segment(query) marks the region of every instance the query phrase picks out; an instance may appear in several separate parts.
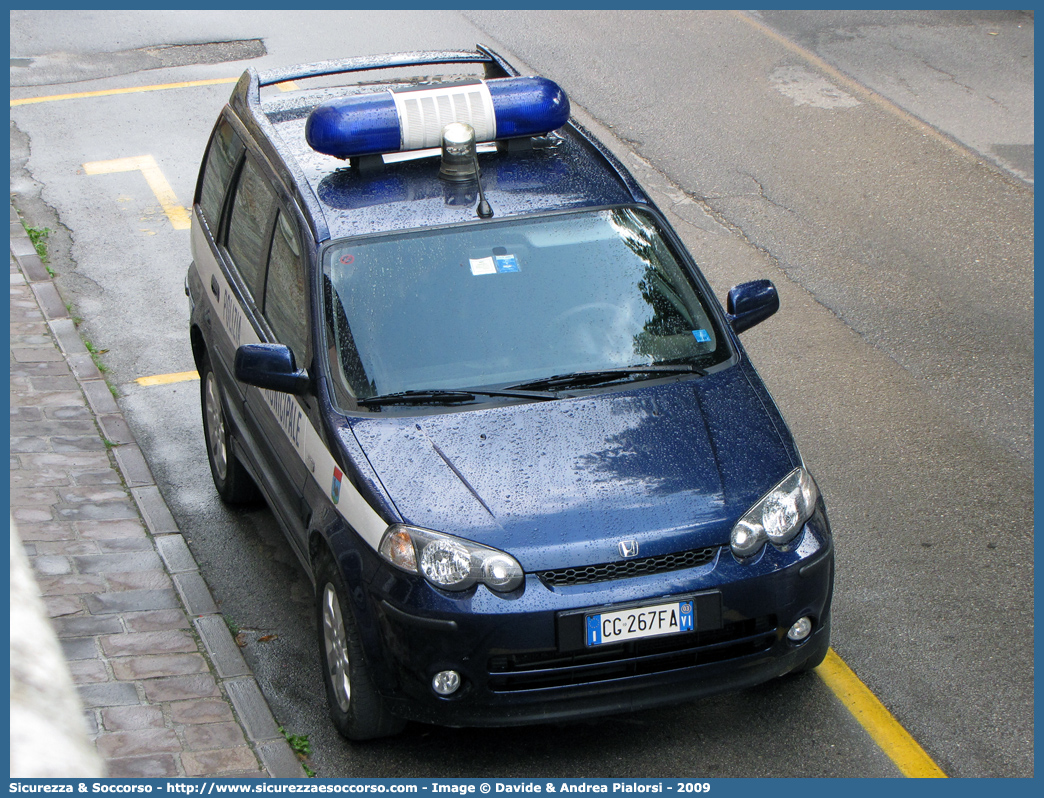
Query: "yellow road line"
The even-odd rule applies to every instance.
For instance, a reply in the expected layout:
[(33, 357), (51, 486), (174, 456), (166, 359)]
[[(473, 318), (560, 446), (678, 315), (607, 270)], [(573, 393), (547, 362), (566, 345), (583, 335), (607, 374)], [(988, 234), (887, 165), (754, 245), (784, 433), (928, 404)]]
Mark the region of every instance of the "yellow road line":
[(236, 83), (240, 78), (223, 78), (144, 86), (54, 95), (33, 98), (13, 99), (9, 102), (11, 107), (32, 104), (65, 100), (108, 96), (173, 89)]
[(729, 13), (808, 62), (846, 89), (898, 118), (924, 135), (930, 137), (953, 151), (980, 161), (982, 157), (966, 146), (952, 139), (872, 90), (846, 75), (822, 59), (746, 13), (738, 10), (734, 10)]
[[(64, 94), (10, 100), (10, 107), (49, 102), (78, 99), (112, 96), (136, 93), (237, 83), (240, 77), (233, 77), (161, 84)], [(301, 87), (293, 80), (274, 84), (281, 92), (298, 91)]]
[(190, 229), (190, 217), (188, 211), (179, 203), (175, 194), (152, 155), (143, 155), (105, 161), (88, 162), (82, 165), (87, 175), (93, 175), (132, 171), (141, 171), (149, 187), (152, 191), (164, 212), (175, 229)]
[(897, 766), (904, 776), (912, 778), (947, 778), (945, 774), (840, 657), (830, 648), (825, 660), (815, 671), (869, 734), (874, 741)]
[(135, 382), (145, 387), (170, 384), (174, 383), (199, 379), (199, 374), (194, 370), (185, 372), (167, 374), (138, 378)]

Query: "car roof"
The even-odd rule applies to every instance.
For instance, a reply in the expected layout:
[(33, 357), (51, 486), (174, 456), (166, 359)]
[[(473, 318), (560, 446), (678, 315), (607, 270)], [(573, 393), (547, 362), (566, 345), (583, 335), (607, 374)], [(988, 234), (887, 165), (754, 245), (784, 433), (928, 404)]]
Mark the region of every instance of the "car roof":
[[(418, 157), (414, 154), (384, 158), (342, 160), (313, 150), (305, 140), (305, 126), (309, 112), (322, 102), (349, 95), (417, 85), (417, 78), (430, 85), (426, 75), (318, 88), (299, 88), (295, 81), (392, 68), (414, 69), (463, 64), (481, 65), (487, 78), (510, 77), (520, 73), (494, 52), (480, 45), (475, 51), (439, 51), (363, 57), (289, 67), (260, 73), (248, 68), (234, 90), (229, 105), (300, 206), (317, 241), (479, 221), (474, 209), (478, 200), (474, 183), (455, 184), (439, 179), (439, 154)], [(563, 128), (525, 142), (478, 145), (482, 187), (496, 219), (555, 211), (651, 202), (616, 158), (572, 118)], [(262, 95), (261, 88), (274, 85), (283, 90)]]

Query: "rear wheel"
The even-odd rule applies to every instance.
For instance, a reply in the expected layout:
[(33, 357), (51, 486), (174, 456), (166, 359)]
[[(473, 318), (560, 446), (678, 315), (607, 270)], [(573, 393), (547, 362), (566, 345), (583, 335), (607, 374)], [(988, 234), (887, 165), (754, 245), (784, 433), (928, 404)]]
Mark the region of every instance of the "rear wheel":
[(329, 557), (324, 557), (317, 568), (317, 615), (320, 639), (320, 656), (331, 718), (338, 731), (349, 740), (360, 741), (393, 735), (402, 730), (406, 722), (389, 713), (369, 674), (351, 609), (347, 603), (348, 592), (338, 569)]
[(259, 501), (260, 494), (254, 482), (233, 452), (230, 432), (225, 418), (223, 394), (208, 358), (204, 357), (201, 367), (201, 402), (204, 431), (210, 468), (215, 486), (222, 500), (231, 505), (253, 504)]

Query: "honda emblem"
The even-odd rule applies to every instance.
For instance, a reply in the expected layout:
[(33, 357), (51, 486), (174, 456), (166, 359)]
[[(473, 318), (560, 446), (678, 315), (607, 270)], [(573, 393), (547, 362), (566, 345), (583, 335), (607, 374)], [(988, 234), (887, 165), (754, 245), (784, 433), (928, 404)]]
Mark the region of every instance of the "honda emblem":
[(638, 542), (634, 540), (619, 541), (618, 548), (621, 556), (625, 558), (631, 558), (637, 556), (638, 552)]

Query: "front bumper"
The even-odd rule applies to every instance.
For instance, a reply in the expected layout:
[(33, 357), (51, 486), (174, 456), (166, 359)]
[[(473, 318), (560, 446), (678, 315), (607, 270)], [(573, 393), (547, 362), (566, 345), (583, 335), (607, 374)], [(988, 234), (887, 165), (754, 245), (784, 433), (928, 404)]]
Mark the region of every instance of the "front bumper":
[[(390, 711), (408, 719), (448, 726), (500, 726), (573, 719), (636, 710), (756, 685), (823, 658), (829, 643), (834, 550), (824, 514), (817, 514), (788, 551), (766, 547), (752, 562), (738, 563), (725, 545), (711, 563), (689, 569), (589, 585), (550, 588), (529, 574), (524, 587), (504, 598), (480, 587), (462, 596), (435, 590), (422, 580), (382, 565), (369, 582), (366, 606), (369, 634), (363, 634), (373, 675)], [(586, 649), (567, 633), (564, 618), (584, 609), (598, 609), (681, 596), (696, 596), (698, 612), (695, 632)], [(462, 674), (462, 687), (450, 697), (437, 696), (430, 686), (433, 675), (449, 668)], [(788, 640), (785, 632), (802, 615), (813, 619), (813, 632), (798, 645)]]

